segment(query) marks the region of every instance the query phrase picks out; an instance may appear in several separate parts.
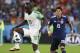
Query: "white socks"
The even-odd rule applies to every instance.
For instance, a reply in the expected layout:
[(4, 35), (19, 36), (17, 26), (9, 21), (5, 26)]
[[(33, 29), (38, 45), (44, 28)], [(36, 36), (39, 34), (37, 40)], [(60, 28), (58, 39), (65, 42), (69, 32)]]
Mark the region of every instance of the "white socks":
[(19, 43), (15, 43), (15, 48), (20, 49), (20, 44)]
[(20, 35), (18, 32), (14, 31), (14, 35), (13, 39), (15, 40), (15, 44), (14, 47), (18, 49), (20, 48), (20, 44), (21, 40)]
[(40, 53), (39, 49), (38, 49), (34, 52), (36, 53)]

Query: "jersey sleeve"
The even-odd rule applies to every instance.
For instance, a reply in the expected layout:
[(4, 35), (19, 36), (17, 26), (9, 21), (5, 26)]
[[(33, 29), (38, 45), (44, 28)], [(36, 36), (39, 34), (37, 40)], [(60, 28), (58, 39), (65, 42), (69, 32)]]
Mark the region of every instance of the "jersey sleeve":
[(41, 12), (35, 11), (36, 13), (36, 15), (38, 19), (42, 19), (44, 17), (43, 14), (39, 13)]
[(63, 16), (65, 22), (68, 23), (68, 17), (67, 16)]
[(54, 23), (54, 21), (56, 16), (52, 16), (50, 20), (49, 25), (55, 24)]
[(53, 19), (51, 17), (49, 24), (50, 25), (52, 25), (53, 21)]

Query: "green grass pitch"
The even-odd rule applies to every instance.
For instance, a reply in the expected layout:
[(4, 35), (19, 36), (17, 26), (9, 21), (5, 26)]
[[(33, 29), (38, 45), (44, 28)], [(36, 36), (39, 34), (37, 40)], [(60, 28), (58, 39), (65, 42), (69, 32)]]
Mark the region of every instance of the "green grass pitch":
[[(21, 46), (21, 50), (19, 51), (9, 51), (9, 48), (12, 47), (12, 44), (5, 44), (2, 46), (0, 46), (0, 53), (34, 53), (32, 49), (31, 44), (22, 44)], [(80, 53), (80, 46), (78, 45), (74, 46), (66, 46), (67, 53)], [(50, 44), (40, 44), (39, 46), (41, 53), (50, 53)], [(61, 53), (59, 48), (58, 52)]]

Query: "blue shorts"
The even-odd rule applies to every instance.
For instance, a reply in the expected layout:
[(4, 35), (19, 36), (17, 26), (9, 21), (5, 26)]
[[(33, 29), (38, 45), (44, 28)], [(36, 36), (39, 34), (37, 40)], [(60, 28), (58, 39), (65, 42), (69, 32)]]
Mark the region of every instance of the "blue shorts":
[(58, 49), (58, 47), (59, 45), (64, 46), (65, 46), (65, 42), (66, 34), (64, 33), (58, 33), (54, 32), (52, 35), (52, 39), (51, 46), (51, 51), (53, 51), (57, 49)]

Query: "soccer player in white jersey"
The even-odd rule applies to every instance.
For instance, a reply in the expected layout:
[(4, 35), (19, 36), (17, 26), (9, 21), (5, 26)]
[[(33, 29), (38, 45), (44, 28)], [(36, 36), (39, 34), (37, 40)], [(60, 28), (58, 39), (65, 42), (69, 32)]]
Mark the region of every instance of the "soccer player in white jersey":
[[(24, 13), (24, 22), (23, 22), (19, 25), (13, 28), (12, 30), (13, 40), (15, 41), (15, 45), (9, 50), (12, 51), (20, 50), (20, 48), (19, 44), (21, 41), (20, 35), (27, 36), (31, 38), (31, 41), (34, 53), (40, 53), (38, 46), (39, 42), (40, 34), (39, 36), (39, 31), (41, 27), (41, 20), (38, 18), (43, 18), (43, 15), (38, 11), (33, 11), (32, 9), (32, 5), (30, 3), (26, 3), (26, 8), (25, 6), (26, 11)], [(27, 24), (27, 21), (29, 25), (29, 29), (25, 28), (18, 28), (21, 26), (25, 25), (26, 22)]]

